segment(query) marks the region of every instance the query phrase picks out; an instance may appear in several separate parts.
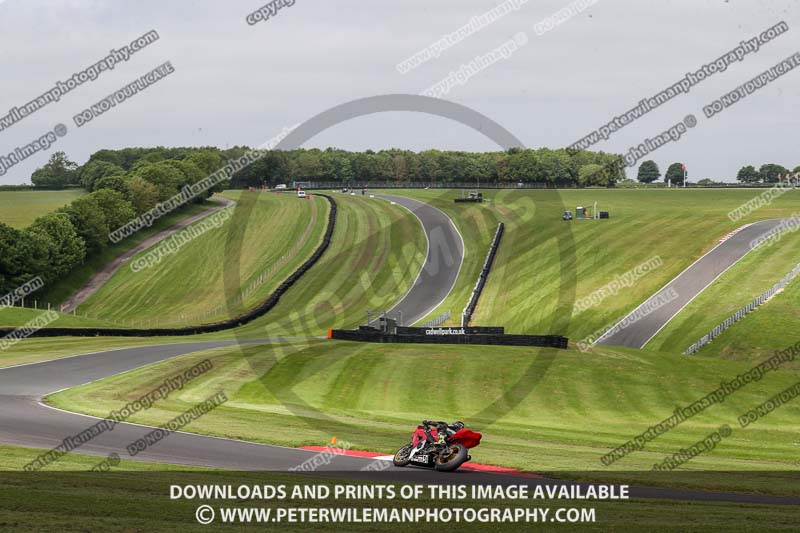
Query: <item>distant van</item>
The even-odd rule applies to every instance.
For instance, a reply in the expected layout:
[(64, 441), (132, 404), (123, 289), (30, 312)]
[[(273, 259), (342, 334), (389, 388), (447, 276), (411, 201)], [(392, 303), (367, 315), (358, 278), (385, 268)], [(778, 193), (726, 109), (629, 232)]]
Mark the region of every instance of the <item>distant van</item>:
[(297, 192), (297, 197), (300, 198), (306, 198), (306, 192), (301, 190)]
[(285, 184), (279, 184), (275, 186), (275, 190), (276, 189), (284, 190), (287, 189), (287, 185)]

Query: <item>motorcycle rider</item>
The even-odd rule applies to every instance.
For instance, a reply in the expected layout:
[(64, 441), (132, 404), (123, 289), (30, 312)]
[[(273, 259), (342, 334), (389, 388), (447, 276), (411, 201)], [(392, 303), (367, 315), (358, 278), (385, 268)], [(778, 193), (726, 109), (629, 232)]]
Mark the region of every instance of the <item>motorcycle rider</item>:
[(435, 426), (438, 434), (438, 439), (434, 440), (430, 432), (426, 430), (431, 442), (435, 442), (435, 444), (441, 445), (445, 444), (446, 438), (454, 434), (465, 427), (465, 424), (461, 421), (456, 421), (451, 424), (447, 424), (446, 422), (436, 422), (428, 420), (423, 420), (422, 424), (425, 426)]

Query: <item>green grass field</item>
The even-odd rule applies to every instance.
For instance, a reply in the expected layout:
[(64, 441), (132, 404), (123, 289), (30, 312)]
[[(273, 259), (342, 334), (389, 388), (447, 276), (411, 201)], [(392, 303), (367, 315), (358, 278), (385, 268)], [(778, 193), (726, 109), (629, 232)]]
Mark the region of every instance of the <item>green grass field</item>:
[[(791, 216), (796, 210), (800, 191), (788, 193), (739, 222), (729, 220), (727, 213), (757, 195), (757, 190), (583, 190), (540, 191), (496, 190), (483, 192), (492, 201), (482, 204), (454, 204), (453, 199), (460, 196), (460, 191), (438, 190), (412, 191), (397, 190), (387, 191), (428, 201), (451, 216), (464, 237), (467, 255), (464, 267), (451, 297), (430, 316), (435, 316), (450, 308), (456, 321), (475, 283), (497, 222), (506, 223), (506, 232), (473, 320), (473, 324), (504, 325), (508, 332), (531, 333), (559, 333), (578, 341), (601, 328), (609, 327), (718, 243), (718, 239), (741, 225), (758, 220)], [(663, 265), (638, 280), (633, 286), (605, 299), (601, 305), (581, 312), (571, 307), (574, 301), (589, 295), (621, 275), (656, 256), (662, 259)], [(600, 210), (610, 211), (611, 219), (561, 221), (562, 211), (592, 204), (598, 200)], [(790, 264), (793, 252), (800, 263), (799, 241), (789, 239), (763, 254), (764, 259), (779, 252), (782, 258), (774, 259), (774, 265)], [(774, 275), (773, 283), (786, 273), (769, 272), (761, 280)]]
[[(246, 227), (232, 219), (196, 238), (152, 267), (136, 272), (129, 268), (122, 268), (98, 291), (78, 308), (79, 313), (106, 317), (110, 320), (157, 325), (194, 324), (222, 319), (237, 315), (267, 297), (281, 281), (309, 256), (318, 245), (327, 224), (328, 202), (319, 196), (310, 201), (299, 200), (294, 195), (250, 194), (232, 190), (225, 195), (241, 203), (243, 210), (252, 208)], [(240, 237), (243, 243), (241, 254), (232, 254), (228, 248), (229, 244)], [(240, 290), (258, 286), (243, 299), (238, 298)], [(145, 251), (130, 260), (131, 265), (149, 252)], [(266, 277), (262, 284), (257, 281), (262, 274)]]
[[(68, 313), (57, 313), (59, 318), (48, 325), (51, 327), (119, 327), (120, 324), (100, 318), (82, 317), (74, 316)], [(43, 309), (23, 308), (17, 307), (8, 307), (0, 309), (0, 324), (5, 324), (22, 325), (40, 316), (47, 311), (46, 307)]]
[[(102, 416), (192, 361), (211, 356), (216, 369), (171, 399), (139, 415), (138, 422), (155, 424), (165, 421), (203, 395), (209, 385), (224, 386), (232, 400), (195, 424), (193, 431), (286, 445), (325, 444), (334, 434), (362, 449), (394, 451), (421, 418), (461, 418), (484, 432), (486, 437), (474, 460), (544, 472), (602, 470), (604, 476), (636, 480), (656, 462), (727, 423), (735, 432), (712, 452), (697, 457), (682, 468), (688, 472), (723, 471), (771, 472), (744, 479), (697, 479), (686, 484), (707, 488), (800, 494), (781, 472), (795, 471), (799, 406), (789, 403), (747, 429), (738, 429), (737, 417), (798, 380), (799, 372), (791, 366), (752, 384), (605, 470), (598, 459), (605, 453), (752, 366), (767, 350), (750, 355), (726, 343), (757, 347), (769, 339), (791, 340), (791, 319), (798, 307), (797, 283), (711, 344), (711, 357), (688, 358), (677, 355), (703, 330), (771, 285), (795, 265), (799, 238), (789, 235), (776, 246), (755, 251), (727, 273), (644, 350), (597, 348), (590, 354), (505, 347), (369, 345), (319, 340), (266, 344), (194, 354), (59, 393), (48, 400), (59, 407)], [(403, 194), (429, 200), (452, 216), (465, 239), (467, 259), (453, 294), (434, 315), (449, 307), (458, 315), (475, 281), (497, 220), (506, 221), (507, 231), (474, 323), (505, 325), (510, 332), (566, 333), (574, 340), (618, 319), (716, 244), (720, 236), (749, 221), (791, 215), (797, 195), (790, 193), (740, 223), (732, 223), (725, 214), (753, 196), (752, 191), (587, 190), (583, 191), (498, 191), (487, 204), (465, 207), (453, 203), (454, 191), (414, 191)], [(331, 249), (269, 315), (237, 330), (202, 338), (261, 337), (280, 335), (323, 335), (327, 327), (353, 327), (362, 322), (364, 309), (388, 307), (404, 293), (421, 265), (424, 242), (417, 220), (405, 210), (381, 200), (339, 195), (340, 219)], [(570, 304), (657, 254), (665, 264), (596, 308), (577, 313)], [(30, 339), (4, 355), (18, 361), (70, 353), (54, 339)], [(611, 213), (611, 220), (562, 222), (561, 210), (595, 201)], [(91, 339), (99, 346), (167, 342), (172, 339)], [(710, 312), (700, 313), (702, 300), (719, 304)], [(561, 275), (574, 267), (576, 276)], [(70, 339), (82, 346), (90, 340)]]
[[(113, 244), (94, 254), (60, 280), (32, 294), (26, 301), (26, 307), (31, 307), (35, 304), (38, 308), (47, 308), (48, 302), (54, 310), (89, 281), (93, 275), (118, 256), (133, 248), (151, 236), (170, 227), (183, 219), (206, 210), (213, 205), (210, 201), (203, 204), (192, 204), (176, 213), (171, 213), (158, 220), (149, 228), (144, 229), (117, 244)], [(80, 315), (59, 320), (54, 326), (71, 327), (109, 325), (126, 327), (128, 325), (111, 319), (107, 316), (82, 310)], [(24, 310), (0, 309), (0, 326), (19, 326), (29, 319), (31, 314)]]
[[(755, 195), (750, 190), (650, 190), (486, 191), (492, 202), (479, 205), (453, 203), (460, 191), (389, 191), (428, 201), (451, 216), (464, 237), (467, 256), (453, 293), (428, 317), (450, 310), (455, 323), (475, 283), (497, 221), (506, 222), (506, 233), (473, 323), (505, 325), (509, 332), (565, 334), (578, 340), (615, 322), (715, 244), (720, 237), (747, 221), (790, 215), (798, 194), (789, 193), (737, 224), (729, 220), (725, 214)], [(280, 326), (277, 331), (297, 330), (297, 321), (312, 321), (322, 332), (332, 325), (356, 325), (367, 308), (380, 309), (391, 305), (403, 292), (404, 277), (413, 277), (424, 245), (416, 222), (400, 216), (382, 200), (336, 195), (343, 207), (340, 224), (356, 234), (338, 239), (328, 255), (328, 268), (338, 268), (338, 278), (308, 279), (281, 303), (283, 313), (296, 313), (293, 327)], [(79, 311), (113, 320), (180, 320), (218, 310), (223, 292), (222, 266), (210, 258), (220, 255), (224, 231), (215, 236), (205, 235), (154, 268), (137, 274), (122, 271)], [(615, 296), (607, 297), (600, 306), (580, 312), (570, 306), (576, 299), (587, 296), (618, 276), (657, 255), (664, 264)], [(610, 220), (563, 222), (560, 211), (596, 201), (613, 216)], [(234, 253), (241, 256), (242, 285), (264, 265), (255, 245)], [(394, 259), (364, 268), (364, 253), (382, 261), (374, 243), (386, 237)], [(791, 250), (798, 242), (789, 238), (764, 254), (764, 261), (780, 250), (782, 259), (774, 259), (776, 267), (791, 262)], [(271, 286), (269, 282), (244, 303), (249, 306), (264, 297)], [(268, 205), (290, 196), (259, 195), (258, 203)], [(278, 251), (289, 242), (259, 242), (262, 247)], [(761, 273), (747, 281), (755, 287), (774, 273)], [(657, 344), (657, 350), (683, 351), (680, 341), (674, 346)], [(678, 328), (675, 339), (696, 334)], [(247, 232), (257, 231), (260, 219), (253, 219)], [(335, 301), (319, 297), (318, 293), (335, 294)], [(373, 272), (385, 276), (381, 284), (375, 282)], [(337, 312), (324, 312), (321, 306), (337, 307)], [(363, 234), (373, 234), (365, 247)], [(216, 281), (213, 289), (208, 287), (212, 276)]]
[(353, 328), (365, 322), (367, 309), (380, 310), (388, 309), (409, 290), (424, 261), (425, 237), (418, 219), (405, 209), (382, 200), (353, 196), (335, 195), (339, 207), (337, 224), (328, 250), (317, 264), (302, 277), (300, 281), (287, 292), (274, 309), (264, 317), (227, 334), (245, 337), (262, 337), (279, 335), (324, 336), (329, 328)]
[(207, 210), (215, 204), (211, 202), (206, 202), (202, 204), (191, 204), (177, 212), (170, 213), (158, 220), (149, 228), (144, 228), (128, 238), (116, 244), (112, 244), (89, 257), (80, 265), (67, 274), (64, 278), (49, 286), (42, 289), (41, 294), (36, 293), (36, 298), (54, 305), (60, 304), (64, 302), (91, 279), (91, 277), (118, 256), (128, 251), (156, 233), (167, 229), (184, 219)]
[(332, 436), (353, 443), (353, 448), (391, 452), (404, 443), (420, 419), (462, 419), (484, 433), (484, 443), (473, 453), (476, 462), (516, 467), (537, 472), (603, 471), (602, 476), (623, 472), (627, 479), (637, 479), (630, 471), (645, 471), (668, 455), (694, 443), (724, 423), (734, 428), (734, 433), (712, 452), (696, 457), (681, 469), (688, 471), (774, 471), (757, 479), (703, 479), (706, 488), (800, 493), (800, 487), (780, 482), (781, 471), (796, 470), (797, 424), (800, 405), (789, 403), (748, 428), (738, 430), (737, 417), (798, 380), (798, 374), (790, 370), (772, 373), (694, 417), (606, 469), (599, 457), (672, 413), (676, 406), (686, 406), (750, 367), (745, 363), (702, 358), (675, 359), (647, 351), (602, 349), (588, 355), (581, 352), (504, 347), (408, 345), (374, 345), (324, 340), (223, 348), (172, 360), (55, 394), (46, 401), (58, 407), (103, 416), (156, 385), (163, 378), (208, 357), (215, 369), (169, 399), (138, 415), (134, 421), (154, 425), (164, 422), (206, 396), (210, 388), (223, 386), (231, 401), (193, 424), (192, 431), (288, 446), (328, 443)]
[(0, 191), (0, 221), (13, 227), (21, 229), (28, 226), (38, 217), (54, 211), (87, 193), (81, 188), (61, 191)]

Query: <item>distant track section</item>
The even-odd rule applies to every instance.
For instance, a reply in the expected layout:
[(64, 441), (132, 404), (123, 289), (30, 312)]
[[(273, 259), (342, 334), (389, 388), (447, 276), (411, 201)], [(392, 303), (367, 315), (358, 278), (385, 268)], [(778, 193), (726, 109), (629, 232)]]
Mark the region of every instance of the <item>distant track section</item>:
[(699, 259), (647, 300), (627, 315), (593, 344), (613, 345), (642, 348), (678, 313), (696, 297), (727, 270), (751, 251), (750, 243), (763, 238), (768, 235), (781, 225), (782, 219), (761, 221), (748, 225), (729, 235), (710, 251)]
[(463, 239), (450, 218), (442, 211), (426, 203), (406, 197), (389, 195), (375, 195), (393, 202), (406, 208), (420, 220), (428, 242), (428, 250), (425, 262), (419, 274), (408, 293), (393, 307), (386, 313), (390, 318), (402, 316), (402, 325), (412, 325), (426, 316), (442, 303), (450, 293), (456, 282), (464, 260), (464, 246)]

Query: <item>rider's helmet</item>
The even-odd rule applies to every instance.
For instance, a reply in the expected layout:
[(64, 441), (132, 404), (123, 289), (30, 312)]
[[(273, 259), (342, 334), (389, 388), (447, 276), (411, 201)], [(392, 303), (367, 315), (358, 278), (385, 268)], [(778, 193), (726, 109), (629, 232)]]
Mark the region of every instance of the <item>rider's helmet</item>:
[(464, 429), (465, 425), (462, 421), (457, 421), (453, 423), (452, 426), (458, 430)]

